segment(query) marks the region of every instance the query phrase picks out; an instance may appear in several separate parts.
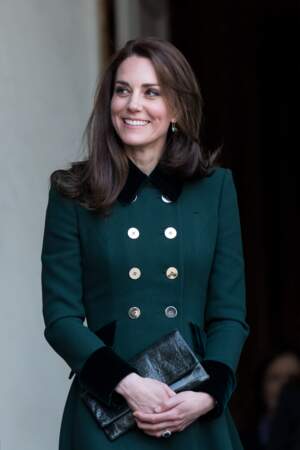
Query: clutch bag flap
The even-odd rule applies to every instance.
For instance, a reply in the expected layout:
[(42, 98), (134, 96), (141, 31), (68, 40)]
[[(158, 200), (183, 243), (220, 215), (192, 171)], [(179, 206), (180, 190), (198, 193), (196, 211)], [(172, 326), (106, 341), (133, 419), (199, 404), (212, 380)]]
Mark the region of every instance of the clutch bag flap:
[[(209, 378), (209, 376), (178, 330), (176, 330), (164, 336), (144, 351), (139, 353), (128, 361), (138, 372), (141, 376), (156, 379), (165, 383), (171, 387), (175, 392), (197, 389), (202, 382)], [(123, 403), (109, 407), (102, 404), (87, 392), (82, 392), (81, 396), (84, 402), (92, 413), (98, 424), (106, 433), (111, 440), (115, 439), (130, 428), (135, 425), (135, 420), (124, 398)]]

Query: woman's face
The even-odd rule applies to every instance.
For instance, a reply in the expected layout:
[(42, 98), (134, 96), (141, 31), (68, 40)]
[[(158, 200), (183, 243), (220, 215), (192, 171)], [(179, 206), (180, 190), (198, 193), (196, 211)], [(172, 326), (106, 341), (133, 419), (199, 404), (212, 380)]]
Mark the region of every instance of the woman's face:
[(292, 353), (286, 353), (277, 357), (269, 366), (265, 374), (263, 386), (263, 391), (264, 401), (266, 406), (269, 413), (273, 413), (276, 408), (281, 390), (284, 384), (293, 376), (300, 374), (300, 362), (296, 355)]
[(125, 148), (135, 151), (136, 150), (150, 149), (160, 152), (165, 144), (167, 134), (171, 121), (176, 119), (171, 114), (170, 109), (164, 96), (155, 71), (151, 61), (147, 58), (135, 56), (131, 56), (124, 60), (120, 65), (117, 71), (115, 81), (113, 95), (111, 101), (111, 116), (113, 125), (118, 135), (124, 144)]

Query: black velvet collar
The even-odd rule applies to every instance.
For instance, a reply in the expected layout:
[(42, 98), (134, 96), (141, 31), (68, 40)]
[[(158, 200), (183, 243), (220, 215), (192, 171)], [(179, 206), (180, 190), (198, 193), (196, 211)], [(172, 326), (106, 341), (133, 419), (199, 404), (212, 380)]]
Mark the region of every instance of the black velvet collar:
[(174, 174), (169, 173), (161, 167), (159, 162), (152, 172), (148, 175), (143, 172), (128, 158), (129, 164), (129, 170), (126, 182), (118, 197), (121, 202), (129, 203), (133, 201), (142, 183), (147, 179), (156, 187), (158, 188), (163, 195), (172, 201), (176, 201), (181, 193), (184, 181)]

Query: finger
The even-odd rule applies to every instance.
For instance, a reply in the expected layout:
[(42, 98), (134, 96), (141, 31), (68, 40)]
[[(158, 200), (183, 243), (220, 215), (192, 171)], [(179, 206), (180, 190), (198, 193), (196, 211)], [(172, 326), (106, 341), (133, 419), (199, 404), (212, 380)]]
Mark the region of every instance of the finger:
[(181, 425), (181, 421), (169, 421), (163, 422), (156, 424), (151, 424), (149, 423), (136, 420), (137, 426), (141, 429), (145, 431), (154, 431), (152, 432), (159, 431), (164, 431), (167, 429), (178, 429)]
[[(162, 430), (156, 431), (140, 430), (142, 431), (146, 434), (150, 436), (162, 439), (165, 439), (162, 436), (162, 434), (166, 429)], [(168, 427), (168, 430), (173, 434), (178, 431), (175, 427), (171, 428), (172, 427)]]
[(169, 410), (169, 409), (173, 408), (183, 401), (182, 400), (177, 394), (174, 396), (173, 396), (166, 400), (162, 402), (159, 406), (155, 408), (155, 412), (158, 413)]
[(143, 422), (152, 423), (152, 424), (159, 423), (165, 421), (171, 421), (182, 418), (178, 416), (178, 412), (176, 409), (172, 409), (172, 410), (160, 413), (146, 413), (139, 411), (135, 411), (133, 414), (137, 419)]
[(167, 388), (166, 389), (169, 396), (172, 397), (177, 395), (175, 391), (174, 391), (167, 385), (166, 384)]

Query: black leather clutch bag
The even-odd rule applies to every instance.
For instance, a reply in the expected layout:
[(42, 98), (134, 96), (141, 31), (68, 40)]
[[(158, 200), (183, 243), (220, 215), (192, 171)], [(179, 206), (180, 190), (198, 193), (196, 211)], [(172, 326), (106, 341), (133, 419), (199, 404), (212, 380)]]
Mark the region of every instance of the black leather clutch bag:
[[(170, 386), (176, 393), (187, 390), (196, 390), (203, 381), (207, 380), (209, 376), (195, 355), (178, 330), (174, 330), (153, 344), (146, 350), (134, 356), (129, 362), (138, 372), (142, 377), (149, 377), (163, 382)], [(109, 407), (101, 403), (86, 391), (80, 393), (82, 399), (94, 417), (97, 423), (103, 430), (110, 440), (114, 440), (136, 425), (134, 417), (131, 410), (125, 400), (119, 404)]]

